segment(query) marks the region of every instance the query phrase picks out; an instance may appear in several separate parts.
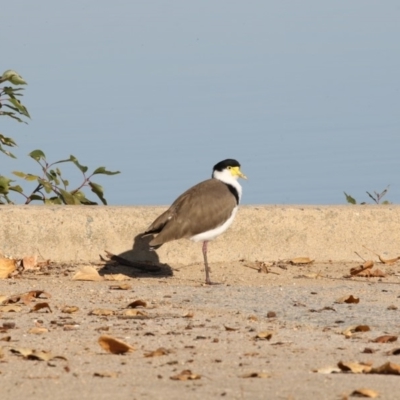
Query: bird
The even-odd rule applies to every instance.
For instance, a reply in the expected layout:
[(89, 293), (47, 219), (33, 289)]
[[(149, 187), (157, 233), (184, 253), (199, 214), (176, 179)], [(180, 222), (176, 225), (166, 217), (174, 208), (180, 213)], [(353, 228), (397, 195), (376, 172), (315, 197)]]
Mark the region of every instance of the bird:
[(154, 251), (167, 242), (187, 238), (195, 242), (203, 242), (202, 249), (205, 272), (205, 283), (211, 286), (210, 271), (207, 256), (207, 243), (226, 231), (232, 223), (236, 215), (242, 194), (242, 188), (238, 181), (238, 178), (248, 179), (240, 170), (241, 164), (235, 159), (226, 159), (214, 165), (211, 178), (201, 182), (187, 190), (176, 199), (169, 208), (158, 217), (154, 221), (141, 236), (156, 235), (149, 243), (150, 249)]

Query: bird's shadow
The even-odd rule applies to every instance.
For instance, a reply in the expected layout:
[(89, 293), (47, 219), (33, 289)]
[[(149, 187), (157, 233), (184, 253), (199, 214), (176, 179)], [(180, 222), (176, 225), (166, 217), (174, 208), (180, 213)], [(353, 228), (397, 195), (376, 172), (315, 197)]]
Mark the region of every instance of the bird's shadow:
[(109, 274), (116, 274), (121, 273), (133, 277), (154, 277), (156, 278), (172, 276), (174, 274), (171, 266), (160, 262), (158, 254), (154, 251), (149, 250), (149, 243), (153, 237), (152, 235), (143, 237), (142, 234), (137, 234), (134, 238), (132, 249), (123, 252), (117, 255), (109, 253), (108, 256), (109, 260), (99, 271), (100, 275)]

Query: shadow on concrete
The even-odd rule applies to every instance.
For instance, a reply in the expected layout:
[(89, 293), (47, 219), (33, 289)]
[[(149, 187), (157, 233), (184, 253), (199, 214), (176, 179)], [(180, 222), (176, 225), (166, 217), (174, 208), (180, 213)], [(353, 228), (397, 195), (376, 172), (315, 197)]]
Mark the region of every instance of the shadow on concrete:
[(142, 237), (142, 232), (134, 238), (133, 248), (117, 255), (111, 255), (110, 260), (99, 270), (100, 275), (109, 274), (116, 274), (121, 273), (133, 277), (155, 277), (155, 278), (171, 276), (173, 275), (172, 267), (167, 264), (160, 263), (159, 257), (156, 251), (149, 251), (149, 243), (153, 237), (152, 235)]

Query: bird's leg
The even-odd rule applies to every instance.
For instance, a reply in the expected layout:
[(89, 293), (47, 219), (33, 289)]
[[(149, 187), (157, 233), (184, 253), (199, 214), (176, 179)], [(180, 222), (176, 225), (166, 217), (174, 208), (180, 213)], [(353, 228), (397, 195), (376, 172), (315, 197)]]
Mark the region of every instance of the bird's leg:
[(208, 241), (204, 241), (203, 244), (202, 249), (203, 253), (205, 270), (206, 276), (206, 284), (212, 284), (210, 278), (210, 270), (207, 259), (207, 245)]

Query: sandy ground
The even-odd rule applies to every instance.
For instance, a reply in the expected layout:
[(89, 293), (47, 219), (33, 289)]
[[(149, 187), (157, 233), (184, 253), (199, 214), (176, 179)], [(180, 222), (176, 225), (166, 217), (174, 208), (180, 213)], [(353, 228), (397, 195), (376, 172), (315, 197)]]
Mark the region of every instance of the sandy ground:
[[(388, 276), (381, 278), (346, 278), (354, 264), (313, 263), (304, 267), (281, 263), (271, 266), (268, 273), (257, 272), (259, 264), (242, 261), (230, 264), (213, 264), (211, 278), (221, 284), (210, 286), (203, 285), (204, 273), (201, 265), (173, 266), (171, 277), (166, 269), (155, 275), (134, 274), (132, 267), (108, 267), (105, 272), (123, 273), (130, 276), (129, 280), (121, 282), (99, 281), (93, 282), (71, 280), (79, 266), (54, 265), (41, 272), (25, 272), (19, 277), (0, 281), (0, 295), (9, 296), (35, 290), (45, 290), (52, 298), (34, 299), (30, 305), (21, 304), (20, 312), (0, 312), (0, 345), (3, 355), (0, 361), (1, 399), (185, 399), (221, 398), (234, 399), (346, 399), (355, 389), (368, 388), (378, 391), (381, 399), (400, 399), (400, 375), (336, 373), (324, 374), (312, 371), (327, 366), (335, 367), (339, 361), (372, 362), (375, 367), (390, 361), (400, 365), (400, 355), (390, 354), (400, 343), (376, 343), (371, 341), (382, 335), (398, 335), (400, 331), (399, 265), (377, 265)], [(133, 346), (135, 351), (122, 355), (110, 354), (98, 345), (100, 335), (110, 335)], [(42, 361), (25, 359), (10, 350), (22, 348), (50, 351), (53, 355), (65, 358)], [(128, 305), (137, 299), (148, 303), (136, 316), (123, 315)], [(354, 333), (350, 338), (341, 333), (351, 325), (368, 325), (371, 331)], [(360, 298), (359, 304), (335, 303), (339, 298), (351, 295)], [(176, 380), (170, 379), (185, 370), (191, 370), (193, 380)], [(114, 315), (89, 315), (95, 309), (113, 310)], [(29, 312), (38, 302), (47, 302), (53, 312), (46, 308)], [(164, 347), (166, 354), (146, 358), (146, 354)], [(121, 291), (110, 286), (128, 282), (132, 287)], [(80, 309), (71, 314), (63, 312), (64, 306), (75, 306)], [(42, 334), (30, 333), (31, 327), (48, 329)], [(268, 341), (265, 332), (273, 334)], [(368, 347), (372, 352), (363, 352)]]

